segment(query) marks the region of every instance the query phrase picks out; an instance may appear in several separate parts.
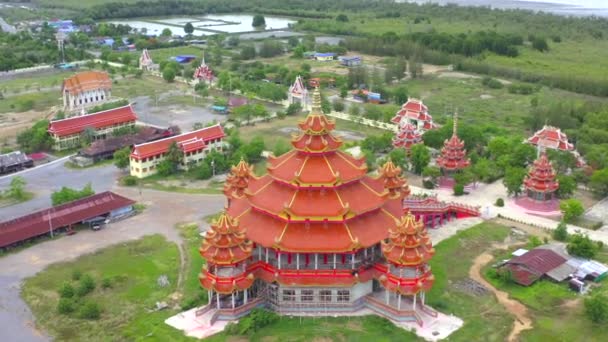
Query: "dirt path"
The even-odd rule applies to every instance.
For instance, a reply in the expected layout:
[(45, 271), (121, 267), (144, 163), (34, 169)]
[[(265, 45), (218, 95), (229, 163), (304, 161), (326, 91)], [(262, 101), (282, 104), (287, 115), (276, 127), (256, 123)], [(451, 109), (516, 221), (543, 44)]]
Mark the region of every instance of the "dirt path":
[(500, 291), (495, 288), (481, 276), (481, 269), (494, 258), (490, 253), (486, 252), (477, 257), (474, 261), (472, 266), (469, 271), (469, 277), (480, 283), (493, 292), (500, 303), (505, 307), (507, 311), (514, 315), (516, 319), (512, 329), (506, 341), (517, 341), (519, 335), (522, 331), (532, 329), (532, 321), (529, 316), (527, 308), (519, 302), (510, 298), (506, 292)]

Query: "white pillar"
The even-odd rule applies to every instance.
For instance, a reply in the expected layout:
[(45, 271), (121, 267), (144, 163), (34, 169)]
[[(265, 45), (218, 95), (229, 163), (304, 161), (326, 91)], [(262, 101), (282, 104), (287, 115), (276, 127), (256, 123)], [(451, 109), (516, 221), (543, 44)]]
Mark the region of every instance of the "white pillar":
[(319, 269), (318, 268), (318, 253), (315, 253), (315, 270)]
[(248, 302), (248, 290), (246, 290), (248, 289), (244, 290), (244, 304), (247, 304)]
[(418, 295), (414, 294), (413, 307), (414, 312), (416, 309), (416, 300), (417, 296)]
[(232, 309), (236, 308), (235, 307), (235, 299), (234, 292), (231, 293)]
[(262, 248), (260, 247), (258, 247), (258, 259), (261, 260), (262, 260)]
[(299, 256), (301, 254), (297, 253), (296, 254), (296, 269), (298, 270), (300, 269)]
[(268, 248), (265, 248), (266, 255), (265, 258), (265, 262), (268, 263), (269, 259)]
[(212, 301), (213, 292), (212, 290), (208, 290), (208, 305), (211, 305)]
[(399, 292), (398, 297), (398, 310), (401, 310), (401, 298), (402, 296)]
[(216, 293), (217, 305), (217, 309), (218, 309), (222, 308), (220, 306), (220, 298), (219, 293)]
[(353, 253), (352, 256), (352, 269), (355, 269), (355, 253)]
[(386, 305), (389, 305), (390, 295), (389, 291), (385, 289), (386, 297), (385, 295), (386, 299)]
[(426, 295), (425, 292), (421, 292), (421, 303), (424, 307), (425, 299)]
[(367, 258), (367, 248), (365, 248), (364, 251), (364, 257)]
[(333, 268), (335, 271), (336, 267), (336, 261), (337, 255), (335, 252), (333, 255)]
[(278, 256), (278, 269), (281, 269), (281, 254), (279, 251)]

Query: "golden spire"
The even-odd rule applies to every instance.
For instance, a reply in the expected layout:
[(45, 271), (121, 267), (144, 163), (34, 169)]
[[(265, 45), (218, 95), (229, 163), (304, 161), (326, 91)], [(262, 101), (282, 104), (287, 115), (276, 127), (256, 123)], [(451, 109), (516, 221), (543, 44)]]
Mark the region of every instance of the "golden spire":
[(312, 109), (311, 113), (314, 114), (322, 114), (321, 97), (319, 87), (315, 87), (314, 91), (313, 92), (312, 105)]

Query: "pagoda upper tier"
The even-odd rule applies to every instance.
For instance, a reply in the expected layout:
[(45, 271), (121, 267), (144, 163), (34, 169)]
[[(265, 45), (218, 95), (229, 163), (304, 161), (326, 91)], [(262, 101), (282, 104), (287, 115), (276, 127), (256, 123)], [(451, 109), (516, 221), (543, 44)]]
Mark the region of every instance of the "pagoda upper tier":
[(219, 218), (211, 224), (211, 228), (206, 233), (201, 246), (199, 250), (202, 257), (206, 259), (209, 264), (216, 265), (234, 265), (250, 257), (252, 250), (252, 242), (246, 238), (245, 229), (239, 225), (239, 221), (234, 219), (224, 212), (220, 214)]
[(445, 171), (449, 172), (462, 170), (470, 165), (470, 161), (466, 156), (466, 151), (464, 148), (464, 142), (457, 136), (457, 114), (455, 114), (453, 124), (453, 133), (450, 139), (444, 140), (444, 146), (441, 151), (441, 154), (436, 161), (439, 167)]
[(556, 174), (551, 163), (547, 157), (546, 153), (543, 152), (537, 160), (535, 160), (531, 168), (529, 169), (528, 174), (525, 178), (523, 183), (526, 190), (538, 193), (552, 193), (559, 189), (559, 184), (556, 178)]
[(341, 140), (332, 133), (336, 123), (321, 112), (321, 100), (319, 90), (315, 88), (311, 113), (299, 124), (300, 132), (294, 135), (292, 142), (294, 149), (278, 157), (270, 156), (266, 175), (250, 178), (243, 197), (231, 199), (228, 209), (229, 214), (239, 219), (241, 224), (247, 227), (247, 237), (256, 244), (281, 251), (298, 252), (341, 253), (373, 246), (388, 237), (388, 230), (397, 224), (395, 220), (402, 216), (402, 199), (408, 192), (398, 188), (400, 180), (396, 176), (390, 181), (385, 181), (385, 177), (368, 177), (365, 159), (358, 159), (340, 150)]
[(542, 129), (538, 131), (531, 137), (526, 141), (533, 145), (537, 146), (542, 149), (553, 149), (565, 151), (574, 151), (574, 146), (569, 142), (566, 134), (562, 132), (559, 128), (551, 126), (545, 125)]
[(239, 163), (231, 168), (231, 173), (227, 176), (226, 181), (224, 187), (224, 193), (227, 197), (232, 198), (239, 198), (243, 196), (245, 190), (248, 186), (249, 180), (254, 176), (252, 167), (248, 163), (241, 159)]
[(418, 131), (414, 125), (410, 123), (406, 123), (405, 125), (400, 125), (399, 130), (396, 135), (393, 139), (393, 146), (397, 148), (405, 148), (408, 153), (413, 145), (417, 144), (422, 142), (422, 134)]
[(433, 121), (433, 117), (429, 114), (427, 106), (423, 104), (421, 100), (410, 98), (401, 108), (390, 121), (397, 124), (401, 127), (407, 124), (412, 124), (418, 130), (423, 132), (429, 130), (437, 128), (437, 125)]

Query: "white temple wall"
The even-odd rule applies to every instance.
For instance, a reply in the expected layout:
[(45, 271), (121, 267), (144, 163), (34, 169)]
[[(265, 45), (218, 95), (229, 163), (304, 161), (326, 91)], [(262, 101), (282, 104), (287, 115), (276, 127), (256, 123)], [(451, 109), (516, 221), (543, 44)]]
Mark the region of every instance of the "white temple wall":
[(372, 293), (373, 289), (373, 282), (371, 279), (370, 281), (363, 283), (358, 283), (353, 286), (351, 290), (351, 301), (355, 301), (367, 295), (368, 294)]

